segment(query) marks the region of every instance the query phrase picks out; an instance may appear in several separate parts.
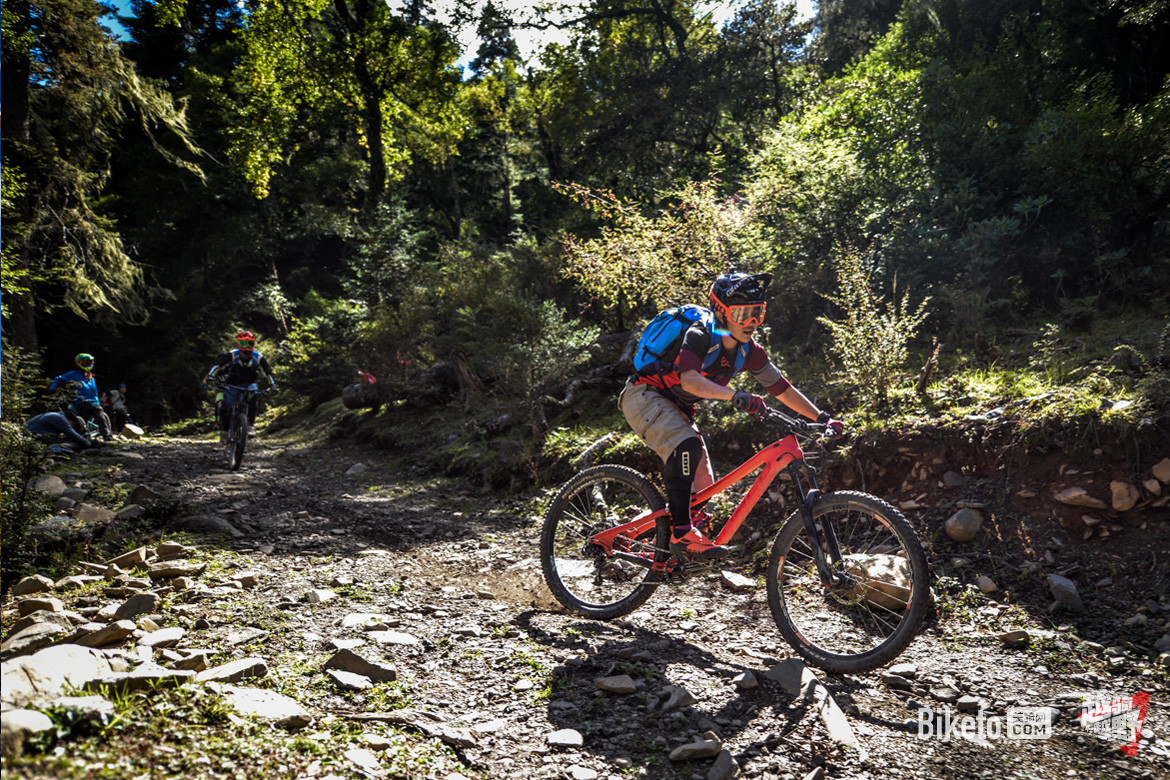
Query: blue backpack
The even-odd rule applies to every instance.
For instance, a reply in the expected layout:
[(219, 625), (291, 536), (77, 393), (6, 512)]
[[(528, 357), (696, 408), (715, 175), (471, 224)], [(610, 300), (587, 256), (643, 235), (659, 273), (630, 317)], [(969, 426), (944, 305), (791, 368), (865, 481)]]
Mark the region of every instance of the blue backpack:
[[(695, 322), (702, 322), (706, 328), (710, 339), (709, 347), (703, 361), (704, 371), (713, 364), (721, 352), (721, 338), (717, 335), (713, 312), (693, 304), (668, 309), (660, 313), (648, 323), (639, 339), (633, 359), (635, 370), (638, 374), (669, 373), (680, 350), (684, 334)], [(741, 345), (737, 351), (733, 374), (741, 371), (751, 343)]]

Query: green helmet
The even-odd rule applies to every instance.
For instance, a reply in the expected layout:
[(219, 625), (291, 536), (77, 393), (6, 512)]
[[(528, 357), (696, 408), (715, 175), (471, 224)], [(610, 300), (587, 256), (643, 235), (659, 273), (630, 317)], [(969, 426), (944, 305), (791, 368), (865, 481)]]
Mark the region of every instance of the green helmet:
[(95, 360), (93, 356), (87, 353), (80, 353), (75, 358), (75, 362), (78, 367), (86, 371), (91, 370), (95, 364)]

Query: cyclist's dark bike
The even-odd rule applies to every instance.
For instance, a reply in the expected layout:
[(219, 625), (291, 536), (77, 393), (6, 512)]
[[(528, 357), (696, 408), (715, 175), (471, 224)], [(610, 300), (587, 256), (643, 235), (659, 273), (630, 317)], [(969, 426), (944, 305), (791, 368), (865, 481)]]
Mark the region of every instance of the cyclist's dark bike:
[[(726, 546), (777, 475), (787, 470), (801, 505), (783, 523), (773, 544), (766, 572), (767, 594), (771, 612), (784, 639), (808, 662), (831, 673), (866, 672), (892, 661), (910, 644), (926, 613), (929, 593), (927, 559), (915, 532), (897, 509), (875, 496), (855, 491), (822, 492), (817, 486), (816, 471), (797, 441), (828, 435), (824, 426), (798, 420), (771, 409), (765, 418), (781, 426), (787, 435), (766, 446), (714, 484), (693, 496), (697, 508), (760, 469), (758, 476), (712, 541)], [(660, 491), (647, 477), (623, 465), (600, 465), (583, 470), (562, 486), (546, 512), (540, 541), (543, 576), (556, 599), (568, 609), (588, 617), (610, 619), (630, 613), (646, 601), (662, 581), (681, 581), (687, 574), (712, 565), (669, 553), (670, 517)]]
[(248, 407), (253, 398), (265, 393), (254, 385), (236, 385), (220, 382), (216, 386), (223, 390), (234, 390), (237, 394), (236, 401), (229, 413), (229, 421), (227, 451), (229, 470), (238, 470), (242, 464), (248, 436)]

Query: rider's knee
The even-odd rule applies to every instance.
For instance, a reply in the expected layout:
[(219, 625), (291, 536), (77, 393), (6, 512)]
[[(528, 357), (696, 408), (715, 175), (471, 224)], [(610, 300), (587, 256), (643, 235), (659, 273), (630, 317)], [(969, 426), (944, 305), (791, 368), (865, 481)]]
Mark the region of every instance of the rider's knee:
[(678, 445), (667, 459), (664, 468), (664, 477), (667, 482), (684, 482), (689, 485), (693, 482), (701, 460), (702, 452), (702, 440), (696, 436), (688, 438)]

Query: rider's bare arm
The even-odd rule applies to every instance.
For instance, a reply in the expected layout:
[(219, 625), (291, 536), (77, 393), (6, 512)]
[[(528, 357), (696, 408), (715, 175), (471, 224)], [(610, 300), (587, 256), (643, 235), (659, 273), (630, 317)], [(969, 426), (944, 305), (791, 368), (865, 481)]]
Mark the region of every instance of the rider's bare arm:
[(700, 398), (716, 400), (731, 400), (735, 391), (727, 387), (710, 380), (697, 370), (688, 370), (680, 372), (680, 385), (684, 391)]

